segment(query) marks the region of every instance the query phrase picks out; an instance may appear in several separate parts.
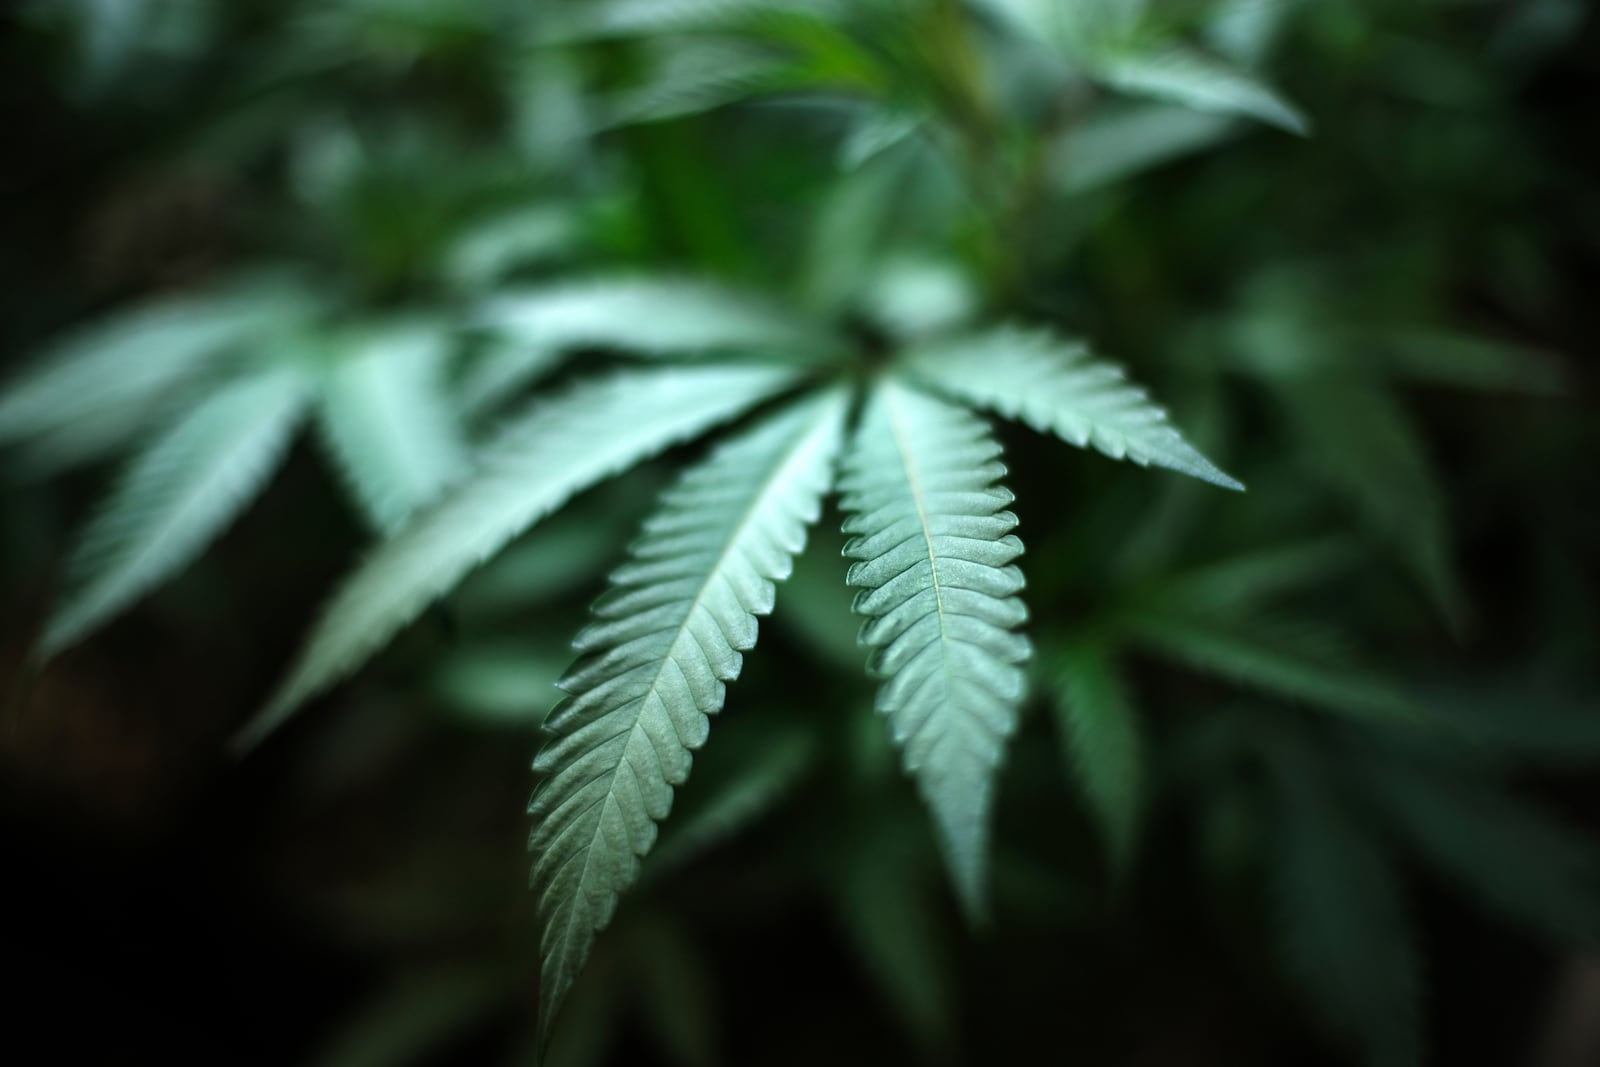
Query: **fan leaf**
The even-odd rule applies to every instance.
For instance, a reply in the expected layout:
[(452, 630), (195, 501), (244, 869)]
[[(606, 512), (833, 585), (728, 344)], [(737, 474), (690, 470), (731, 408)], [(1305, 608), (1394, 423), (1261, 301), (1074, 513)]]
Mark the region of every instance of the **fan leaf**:
[(1253, 75), (1223, 59), (1178, 44), (1149, 50), (1141, 49), (1112, 56), (1097, 64), (1099, 77), (1114, 88), (1127, 93), (1172, 102), (1204, 112), (1249, 117), (1298, 135), (1309, 134), (1309, 124), (1304, 114)]
[(912, 349), (905, 357), (911, 372), (922, 381), (954, 397), (1023, 422), (1041, 432), (1052, 433), (1079, 448), (1091, 447), (1112, 458), (1169, 468), (1232, 490), (1244, 488), (1189, 445), (1142, 389), (1129, 383), (1118, 365), (1091, 359), (1083, 344), (1061, 340), (1039, 332), (1003, 329), (947, 340)]
[(620, 893), (632, 885), (672, 803), (674, 787), (688, 779), (693, 752), (708, 738), (709, 716), (718, 712), (757, 634), (757, 617), (771, 612), (776, 581), (787, 577), (829, 486), (842, 431), (845, 395), (832, 392), (765, 421), (720, 448), (667, 493), (627, 564), (613, 573), (611, 587), (594, 606), (596, 618), (574, 641), (582, 656), (559, 684), (569, 694), (545, 722), (548, 739), (533, 763), (541, 779), (528, 808), (535, 821), (528, 845), (534, 856), (531, 878), (542, 926), (541, 1030), (547, 1040), (554, 1016), (587, 957), (596, 933), (610, 922)]
[(994, 783), (1007, 739), (1015, 728), (1030, 645), (1015, 629), (1025, 620), (1022, 572), (1012, 563), (1024, 550), (1012, 531), (1018, 520), (1004, 508), (1013, 495), (995, 483), (1004, 472), (998, 443), (983, 422), (960, 408), (892, 381), (876, 387), (847, 459), (844, 481), (845, 533), (854, 535), (843, 551), (854, 560), (846, 581), (860, 590), (852, 607), (866, 618), (860, 640), (874, 651), (868, 668), (882, 680), (876, 707), (888, 717), (905, 765), (933, 813), (941, 845), (962, 903), (975, 918), (985, 911), (987, 841)]
[(483, 306), (478, 317), (481, 324), (507, 340), (536, 349), (602, 347), (644, 356), (684, 356), (719, 351), (774, 351), (789, 355), (813, 355), (829, 346), (828, 335), (753, 296), (695, 281), (633, 277), (616, 277), (554, 286), (503, 295)]
[(431, 501), (467, 470), (467, 448), (458, 420), (444, 399), (443, 370), (448, 353), (446, 335), (435, 324), (415, 323), (389, 327), (356, 339), (332, 371), (325, 386), (321, 415), (324, 436), (370, 525), (380, 533), (393, 534), (415, 510)]
[(124, 447), (164, 416), (183, 411), (183, 392), (239, 348), (305, 313), (305, 299), (294, 289), (274, 280), (251, 279), (207, 293), (174, 297), (110, 316), (61, 338), (9, 384), (0, 396), (0, 443), (29, 441), (34, 448), (29, 463), (36, 473), (68, 466)]
[(218, 392), (191, 411), (135, 459), (85, 531), (72, 559), (69, 589), (49, 623), (39, 646), (39, 656), (47, 659), (77, 641), (185, 567), (249, 503), (277, 465), (307, 399), (306, 383), (300, 375), (281, 372), (238, 382)]
[(795, 372), (777, 367), (708, 366), (630, 371), (579, 383), (533, 407), (508, 425), (480, 459), (478, 471), (375, 550), (337, 592), (280, 689), (238, 740), (244, 746), (258, 741), (303, 702), (365, 661), (438, 597), (449, 591), (471, 570), (580, 491), (749, 408), (795, 381)]

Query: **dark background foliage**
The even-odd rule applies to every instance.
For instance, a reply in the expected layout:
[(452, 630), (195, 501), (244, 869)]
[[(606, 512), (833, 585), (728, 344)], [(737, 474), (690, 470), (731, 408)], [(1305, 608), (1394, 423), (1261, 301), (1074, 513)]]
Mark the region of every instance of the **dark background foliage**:
[[(1600, 21), (1584, 4), (1352, 0), (1294, 5), (1267, 70), (1315, 124), (1309, 139), (1241, 123), (1200, 150), (1094, 181), (1071, 168), (1106, 145), (1071, 138), (1119, 101), (1096, 89), (1067, 101), (1068, 118), (1006, 131), (1064, 153), (1007, 224), (893, 203), (896, 251), (969, 270), (988, 320), (1048, 323), (1127, 363), (1205, 451), (1251, 487), (1243, 497), (1105, 461), (1005, 428), (1040, 663), (1000, 791), (993, 928), (967, 930), (950, 898), (922, 812), (873, 716), (829, 517), (818, 528), (663, 835), (660, 861), (599, 943), (555, 1050), (567, 1062), (783, 1064), (813, 1062), (1408, 1063), (1576, 1065), (1600, 1057), (1600, 883), (1596, 879), (1600, 535), (1594, 296), (1600, 292)], [(531, 1053), (537, 937), (525, 885), (527, 762), (571, 633), (686, 448), (581, 498), (404, 635), (382, 659), (241, 761), (226, 748), (367, 536), (305, 440), (262, 499), (183, 577), (37, 673), (25, 668), (78, 525), (108, 483), (104, 462), (7, 485), (0, 655), (13, 692), (0, 738), (10, 1045), (67, 1059), (359, 1064), (515, 1062)], [(829, 239), (817, 221), (848, 202), (835, 113), (776, 103), (744, 104), (572, 137), (571, 99), (607, 98), (638, 81), (645, 45), (537, 48), (522, 4), (61, 2), (0, 13), (0, 95), (7, 162), (0, 170), (0, 348), (13, 365), (75, 323), (260, 265), (294, 266), (346, 317), (465, 304), (499, 281), (452, 270), (461, 240), (534, 205), (554, 208), (580, 232), (575, 248), (511, 273), (526, 282), (621, 269), (707, 275), (802, 298), (889, 268)], [(1087, 645), (1116, 660), (1142, 725), (1144, 781), (1137, 843), (1110, 851), (1071, 768), (1052, 709), (1063, 653)], [(1452, 725), (1445, 742), (1361, 717), (1390, 692)], [(1268, 578), (1233, 575), (1187, 602), (1176, 580), (1217, 561), (1274, 559)], [(1179, 23), (1207, 5), (1165, 4)]]

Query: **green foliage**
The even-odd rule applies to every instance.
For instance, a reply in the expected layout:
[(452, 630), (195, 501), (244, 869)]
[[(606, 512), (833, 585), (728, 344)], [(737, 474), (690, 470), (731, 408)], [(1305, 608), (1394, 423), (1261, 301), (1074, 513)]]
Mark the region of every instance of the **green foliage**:
[(611, 588), (595, 605), (596, 619), (574, 641), (582, 657), (558, 684), (569, 694), (544, 723), (549, 739), (533, 763), (542, 780), (529, 807), (537, 822), (529, 843), (535, 857), (532, 879), (544, 928), (541, 1020), (547, 1028), (588, 953), (593, 934), (609, 922), (619, 894), (637, 878), (640, 858), (654, 845), (657, 823), (670, 812), (673, 787), (687, 780), (692, 752), (706, 742), (709, 716), (722, 710), (726, 682), (738, 677), (742, 654), (756, 645), (756, 617), (771, 613), (775, 581), (787, 576), (828, 483), (842, 428), (843, 396), (833, 394), (772, 419), (728, 444), (666, 496), (628, 564), (613, 574)]
[[(256, 591), (282, 573), (220, 535), (277, 479), (256, 524), (326, 564), (357, 560), (237, 745), (251, 749), (317, 697), (340, 709), (298, 730), (333, 776), (388, 760), (408, 731), (432, 731), (394, 822), (426, 866), (479, 880), (456, 895), (484, 926), (406, 957), (325, 1048), (326, 1063), (450, 1059), (494, 1018), (516, 1013), (518, 1051), (583, 1064), (640, 1039), (670, 1063), (718, 1062), (718, 983), (772, 984), (695, 925), (744, 932), (766, 898), (778, 925), (819, 912), (927, 1061), (1025, 1059), (1003, 1041), (1032, 1027), (1083, 1060), (1161, 1059), (1193, 1008), (1187, 959), (1223, 959), (1205, 983), (1261, 991), (1289, 979), (1302, 1006), (1216, 1053), (1217, 1062), (1319, 1062), (1318, 1033), (1376, 1066), (1424, 1063), (1435, 1031), (1426, 948), (1464, 929), (1415, 890), (1463, 895), (1564, 953), (1600, 939), (1599, 859), (1574, 776), (1600, 758), (1591, 651), (1600, 640), (1585, 415), (1584, 304), (1600, 214), (1567, 118), (1534, 105), (1578, 86), (1580, 5), (1276, 0), (625, 0), (159, 4), (34, 3), (17, 25), (85, 150), (44, 175), (104, 171), (108, 205), (71, 205), (103, 281), (52, 281), (74, 242), (18, 230), (16, 335), (39, 352), (0, 389), (0, 447), (31, 508), (3, 528), (20, 553), (47, 557), (57, 511), (78, 509), (76, 470), (128, 457), (78, 534), (34, 659), (70, 679), (84, 639), (134, 641), (142, 598), (273, 649), (281, 623)], [(437, 853), (451, 800), (492, 790), (476, 765), (453, 777), (453, 749), (534, 732), (530, 892), (501, 897), (503, 847)], [(299, 466), (321, 458), (356, 525), (329, 524)], [(1164, 976), (1128, 1025), (1115, 977), (1127, 967)], [(807, 1059), (806, 1028), (841, 1041), (828, 1021), (773, 1016), (789, 1059)], [(1178, 479), (1086, 461), (990, 417)], [(216, 596), (161, 589), (206, 553)], [(350, 912), (362, 930), (414, 906), (404, 894)], [(161, 210), (216, 195), (227, 210), (171, 225)], [(1053, 952), (1044, 979), (1011, 968), (1031, 941)], [(538, 958), (538, 1015), (523, 1023), (521, 979)], [(1040, 1010), (1031, 985), (1074, 1004), (1071, 1021)], [(1025, 593), (1013, 489), (1029, 524)], [(293, 446), (310, 422), (323, 454)], [(953, 937), (957, 915), (989, 939)]]
[(191, 561), (248, 503), (276, 465), (305, 401), (305, 383), (286, 373), (242, 381), (217, 393), (184, 417), (133, 463), (124, 479), (86, 529), (73, 561), (73, 581), (39, 645), (39, 655), (50, 656), (71, 644)]

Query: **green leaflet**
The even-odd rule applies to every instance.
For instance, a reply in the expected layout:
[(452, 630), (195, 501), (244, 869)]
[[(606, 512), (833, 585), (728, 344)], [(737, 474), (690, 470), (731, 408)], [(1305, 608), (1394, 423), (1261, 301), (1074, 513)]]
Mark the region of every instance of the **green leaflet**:
[(472, 569), (578, 492), (773, 395), (795, 379), (794, 371), (775, 367), (708, 366), (630, 371), (580, 383), (533, 406), (525, 415), (509, 424), (478, 462), (477, 473), (417, 517), (402, 532), (378, 546), (336, 594), (310, 636), (303, 653), (271, 701), (239, 738), (239, 744), (252, 745), (312, 696), (366, 660), (437, 597), (449, 591)]
[(1108, 651), (1096, 644), (1080, 642), (1067, 646), (1058, 657), (1058, 680), (1053, 702), (1068, 762), (1105, 838), (1115, 874), (1122, 874), (1130, 861), (1141, 812), (1144, 756), (1142, 734), (1136, 709)]
[(236, 347), (259, 340), (259, 335), (304, 312), (306, 301), (295, 290), (267, 280), (251, 279), (202, 294), (172, 298), (108, 317), (65, 336), (11, 382), (0, 396), (0, 444), (27, 441), (33, 452), (32, 467), (50, 471), (121, 448), (162, 416), (179, 409), (173, 398), (210, 371)]
[(771, 351), (790, 356), (815, 356), (833, 343), (827, 333), (752, 296), (696, 281), (631, 277), (615, 277), (558, 285), (503, 295), (484, 305), (477, 317), (480, 324), (517, 345), (535, 349), (605, 347), (648, 356), (698, 355), (718, 350)]
[(85, 531), (72, 559), (70, 588), (49, 622), (37, 654), (46, 659), (71, 645), (187, 565), (246, 506), (273, 471), (293, 431), (307, 395), (305, 380), (296, 374), (278, 373), (240, 381), (210, 396), (138, 456)]
[(380, 329), (356, 340), (330, 372), (323, 399), (321, 428), (370, 525), (380, 533), (393, 534), (417, 508), (427, 504), (467, 469), (467, 447), (455, 415), (447, 403), (443, 383), (448, 337), (438, 324), (414, 323)]
[(1243, 489), (1243, 485), (1220, 470), (1186, 442), (1144, 390), (1127, 382), (1121, 367), (1092, 359), (1082, 344), (1053, 338), (1044, 332), (1001, 329), (916, 347), (904, 357), (912, 374), (943, 392), (1053, 434), (1080, 448), (1091, 447), (1110, 457), (1176, 470), (1226, 488)]
[(628, 562), (613, 574), (611, 587), (593, 607), (597, 618), (574, 641), (582, 656), (559, 684), (570, 694), (545, 721), (549, 738), (533, 763), (542, 779), (528, 807), (535, 821), (529, 844), (534, 857), (531, 879), (543, 928), (540, 1031), (547, 1037), (556, 1012), (587, 957), (596, 932), (609, 924), (620, 893), (634, 883), (678, 786), (690, 774), (691, 752), (705, 743), (710, 723), (757, 635), (756, 617), (772, 610), (775, 581), (787, 577), (831, 481), (833, 460), (841, 440), (846, 397), (837, 391), (766, 420), (721, 447), (668, 492)]
[(1109, 85), (1126, 93), (1175, 102), (1199, 111), (1253, 118), (1292, 133), (1308, 135), (1310, 125), (1302, 112), (1250, 74), (1220, 58), (1174, 44), (1150, 50), (1138, 49), (1115, 54), (1096, 63), (1098, 76)]
[(866, 618), (860, 640), (875, 651), (868, 667), (883, 681), (876, 700), (937, 824), (941, 845), (963, 905), (975, 916), (985, 911), (987, 842), (993, 787), (1007, 737), (1014, 731), (1025, 681), (1021, 665), (1031, 652), (1027, 639), (1013, 630), (1026, 619), (1021, 571), (1013, 564), (1023, 544), (1011, 533), (1017, 518), (1003, 508), (1013, 496), (994, 482), (1004, 473), (999, 445), (983, 422), (960, 408), (890, 381), (876, 386), (847, 458), (843, 481), (847, 556), (858, 561), (849, 569), (848, 584), (861, 588), (852, 607)]

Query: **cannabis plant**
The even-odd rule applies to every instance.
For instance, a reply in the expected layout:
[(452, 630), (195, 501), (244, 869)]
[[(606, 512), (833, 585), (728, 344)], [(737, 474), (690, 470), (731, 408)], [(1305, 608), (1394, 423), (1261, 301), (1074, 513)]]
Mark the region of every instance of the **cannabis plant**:
[[(280, 683), (235, 739), (242, 755), (428, 617), (452, 647), (397, 649), (416, 701), (536, 709), (529, 901), (489, 907), (492, 944), (461, 969), (423, 965), (373, 1017), (405, 1034), (433, 1019), (444, 1029), (514, 1002), (527, 955), (540, 961), (539, 1052), (570, 993), (576, 1030), (613, 1007), (583, 1006), (582, 971), (648, 1002), (681, 1060), (698, 1062), (673, 986), (702, 984), (694, 951), (647, 892), (817, 778), (829, 784), (806, 868), (895, 1011), (932, 1054), (949, 1054), (953, 984), (916, 842), (973, 928), (1040, 906), (1057, 922), (1080, 880), (1136, 905), (1141, 862), (1217, 907), (1218, 942), (1293, 978), (1326, 1029), (1376, 1065), (1421, 1063), (1422, 938), (1410, 868), (1565, 946), (1600, 938), (1594, 845), (1520, 792), (1520, 774), (1600, 754), (1592, 719), (1457, 654), (1484, 619), (1457, 557), (1463, 539), (1411, 392), (1547, 405), (1566, 385), (1561, 356), (1462, 320), (1465, 263), (1522, 263), (1477, 300), (1539, 324), (1540, 275), (1514, 227), (1477, 226), (1544, 188), (1524, 175), (1466, 178), (1500, 150), (1459, 115), (1516, 126), (1487, 103), (1565, 39), (1556, 2), (1540, 18), (1496, 14), (1487, 68), (1407, 37), (1446, 19), (1418, 0), (1381, 11), (1256, 0), (615, 0), (544, 4), (351, 0), (251, 15), (130, 3), (115, 20), (88, 3), (30, 9), (33, 31), (59, 44), (72, 99), (111, 109), (119, 79), (148, 70), (136, 106), (190, 117), (168, 152), (181, 165), (238, 175), (249, 254), (61, 333), (0, 391), (0, 438), (16, 474), (38, 482), (128, 455), (81, 532), (30, 664), (37, 673), (198, 560), (295, 457), (292, 441), (310, 423), (361, 528), (361, 559), (333, 594)], [(1041, 878), (995, 843), (1000, 791), (1047, 812), (1060, 778), (1078, 791), (1092, 860)], [(751, 715), (712, 728), (759, 637), (773, 672), (731, 695)], [(1462, 418), (1491, 445), (1459, 466), (1494, 472), (1516, 427)], [(1182, 415), (1188, 438), (1122, 366), (1091, 351), (1089, 334), (1128, 358)], [(1513, 511), (1531, 539), (1561, 525), (1549, 489)], [(1291, 99), (1261, 73), (1292, 49), (1305, 62)], [(611, 567), (584, 623), (564, 598)], [(1503, 479), (1527, 494), (1554, 444)], [(672, 812), (697, 760), (712, 789)], [(1062, 444), (1185, 478), (1083, 462)], [(195, 58), (230, 44), (247, 58), (221, 72)], [(332, 1062), (367, 1062), (358, 1024)], [(1395, 99), (1451, 112), (1402, 123)], [(1378, 170), (1400, 190), (1392, 206), (1365, 181)], [(496, 636), (488, 658), (469, 632), (486, 617)], [(220, 103), (190, 116), (202, 76)], [(1435, 663), (1453, 663), (1469, 684), (1441, 685)]]

